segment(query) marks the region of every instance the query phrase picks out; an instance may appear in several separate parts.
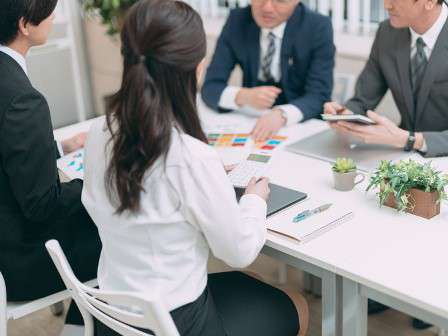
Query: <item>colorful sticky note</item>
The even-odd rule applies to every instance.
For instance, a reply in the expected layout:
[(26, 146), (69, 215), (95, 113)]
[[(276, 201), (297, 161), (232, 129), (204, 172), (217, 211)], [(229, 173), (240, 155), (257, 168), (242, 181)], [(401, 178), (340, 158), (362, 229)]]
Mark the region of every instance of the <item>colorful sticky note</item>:
[(273, 136), (272, 139), (274, 140), (278, 140), (283, 141), (287, 139), (287, 137), (285, 136)]
[(266, 145), (262, 147), (261, 148), (261, 149), (266, 150), (272, 150), (276, 147), (274, 146), (270, 146)]

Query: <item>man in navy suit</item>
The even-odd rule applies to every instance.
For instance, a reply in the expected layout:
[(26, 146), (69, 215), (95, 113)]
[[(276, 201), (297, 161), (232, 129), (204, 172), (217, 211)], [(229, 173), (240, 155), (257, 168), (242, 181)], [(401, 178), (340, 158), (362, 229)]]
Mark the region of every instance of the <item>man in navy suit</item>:
[[(265, 140), (278, 131), (281, 127), (317, 117), (322, 113), (322, 104), (331, 97), (332, 87), (335, 49), (333, 41), (333, 33), (330, 19), (310, 10), (298, 0), (252, 0), (252, 6), (233, 10), (230, 14), (218, 41), (214, 56), (208, 70), (202, 90), (202, 98), (208, 106), (220, 112), (235, 110), (249, 111), (260, 116), (252, 134), (255, 140)], [(241, 67), (243, 74), (242, 88), (228, 85), (229, 76), (237, 64)]]

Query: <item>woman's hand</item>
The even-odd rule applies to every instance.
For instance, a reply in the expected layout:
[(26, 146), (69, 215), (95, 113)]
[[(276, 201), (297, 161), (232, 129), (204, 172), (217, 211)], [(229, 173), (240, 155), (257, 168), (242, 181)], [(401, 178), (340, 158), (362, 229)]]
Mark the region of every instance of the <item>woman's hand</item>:
[(245, 194), (254, 194), (260, 197), (266, 201), (268, 200), (270, 194), (269, 183), (269, 179), (265, 177), (258, 180), (254, 177), (250, 180), (250, 181), (246, 189)]

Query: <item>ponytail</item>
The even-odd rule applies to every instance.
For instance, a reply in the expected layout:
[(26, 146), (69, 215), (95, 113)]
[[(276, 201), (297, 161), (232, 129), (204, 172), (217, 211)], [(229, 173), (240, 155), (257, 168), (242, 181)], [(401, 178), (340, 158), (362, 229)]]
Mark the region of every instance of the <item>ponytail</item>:
[(130, 9), (122, 31), (122, 52), (124, 60), (124, 68), (121, 87), (118, 92), (109, 98), (106, 105), (106, 118), (111, 137), (109, 144), (111, 148), (111, 154), (105, 178), (105, 184), (112, 202), (116, 203), (116, 211), (119, 215), (125, 211), (136, 212), (140, 210), (141, 192), (148, 192), (143, 186), (144, 176), (160, 157), (166, 157), (171, 144), (171, 135), (173, 127), (178, 127), (187, 134), (206, 143), (206, 138), (202, 130), (197, 112), (196, 101), (197, 88), (196, 67), (205, 56), (205, 35), (200, 17), (191, 7), (181, 1), (163, 0), (144, 0), (138, 2)]

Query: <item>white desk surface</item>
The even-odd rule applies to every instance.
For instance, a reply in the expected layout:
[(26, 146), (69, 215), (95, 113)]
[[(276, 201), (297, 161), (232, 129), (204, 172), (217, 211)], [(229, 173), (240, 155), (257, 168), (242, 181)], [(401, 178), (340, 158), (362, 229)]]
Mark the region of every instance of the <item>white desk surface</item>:
[[(448, 252), (446, 247), (448, 239), (448, 214), (447, 207), (443, 205), (441, 215), (431, 220), (427, 220), (407, 214), (400, 214), (389, 208), (379, 209), (377, 199), (374, 192), (365, 193), (367, 180), (350, 192), (337, 192), (332, 187), (332, 175), (329, 163), (279, 150), (273, 157), (271, 176), (272, 182), (306, 192), (312, 198), (320, 199), (324, 202), (338, 201), (343, 203), (347, 210), (353, 210), (355, 214), (354, 218), (319, 237), (301, 246), (270, 234), (267, 245), (297, 258), (311, 263), (330, 271), (438, 315), (448, 316)], [(256, 120), (235, 113), (229, 114), (219, 114), (208, 110), (201, 102), (199, 108), (202, 120), (206, 128), (227, 126), (250, 127)], [(281, 131), (289, 137), (287, 144), (327, 128), (324, 122), (313, 120)], [(88, 130), (90, 122), (85, 122), (55, 131), (55, 136), (60, 140), (79, 132)], [(436, 165), (444, 169), (448, 166), (448, 159), (436, 159)]]

